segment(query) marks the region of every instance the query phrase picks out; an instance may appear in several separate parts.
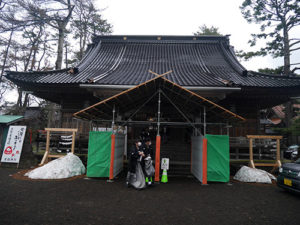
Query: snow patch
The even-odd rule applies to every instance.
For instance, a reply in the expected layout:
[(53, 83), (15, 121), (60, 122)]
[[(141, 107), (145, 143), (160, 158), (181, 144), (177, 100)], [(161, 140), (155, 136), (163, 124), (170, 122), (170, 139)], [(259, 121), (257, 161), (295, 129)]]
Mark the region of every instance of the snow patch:
[(25, 174), (25, 176), (27, 176), (32, 179), (62, 179), (84, 174), (85, 172), (85, 167), (79, 157), (75, 155), (72, 153), (68, 153), (66, 156), (56, 159), (48, 163), (41, 167), (35, 169)]
[(246, 167), (248, 166), (243, 166), (235, 175), (233, 178), (234, 179), (243, 182), (251, 182), (262, 183), (266, 183), (270, 184), (272, 183), (272, 179), (275, 180), (277, 179), (271, 174), (263, 170), (258, 169), (254, 168)]

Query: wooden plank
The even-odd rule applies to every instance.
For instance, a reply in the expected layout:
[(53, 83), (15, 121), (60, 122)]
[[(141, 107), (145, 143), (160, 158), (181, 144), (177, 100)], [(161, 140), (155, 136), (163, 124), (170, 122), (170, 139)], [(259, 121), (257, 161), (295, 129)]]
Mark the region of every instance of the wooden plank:
[(253, 161), (253, 140), (254, 139), (250, 138), (249, 143), (249, 151), (250, 165), (252, 168), (255, 168)]
[(255, 166), (273, 166), (271, 167), (277, 166), (277, 163), (255, 163)]
[(75, 131), (73, 131), (72, 136), (72, 142), (71, 151), (74, 155), (75, 141)]
[(78, 130), (79, 129), (65, 128), (45, 128), (46, 131), (50, 131), (63, 132), (77, 132)]
[(47, 130), (46, 145), (46, 150), (42, 159), (41, 163), (38, 165), (43, 165), (44, 163), (48, 161), (49, 150), (50, 142), (50, 132), (51, 131)]
[(48, 158), (59, 158), (64, 156), (66, 155), (48, 155)]
[(251, 139), (249, 138), (258, 139), (281, 139), (284, 137), (280, 136), (275, 136), (261, 135), (247, 135), (247, 138)]
[(40, 164), (38, 165), (41, 166), (46, 162), (47, 159), (48, 161), (48, 156), (49, 152), (47, 151), (45, 151), (44, 155)]
[(250, 164), (249, 162), (251, 168), (255, 168), (255, 165), (253, 160), (250, 160)]
[(50, 140), (50, 131), (47, 131), (46, 144), (46, 151), (49, 152)]

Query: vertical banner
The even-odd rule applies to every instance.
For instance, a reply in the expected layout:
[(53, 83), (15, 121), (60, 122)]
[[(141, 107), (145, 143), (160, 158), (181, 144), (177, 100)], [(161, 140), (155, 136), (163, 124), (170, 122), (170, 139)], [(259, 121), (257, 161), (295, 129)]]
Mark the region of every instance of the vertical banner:
[(26, 131), (26, 126), (10, 126), (8, 132), (3, 152), (1, 160), (1, 162), (10, 163), (19, 163), (20, 158), (22, 150), (24, 140)]

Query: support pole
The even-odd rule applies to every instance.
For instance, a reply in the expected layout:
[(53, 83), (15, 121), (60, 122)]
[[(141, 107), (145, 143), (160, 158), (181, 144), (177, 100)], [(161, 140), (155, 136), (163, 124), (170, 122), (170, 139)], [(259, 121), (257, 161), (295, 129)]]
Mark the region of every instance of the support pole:
[(71, 151), (74, 155), (75, 146), (75, 143), (76, 133), (74, 130), (72, 133), (72, 142)]
[(41, 163), (39, 164), (40, 166), (44, 164), (46, 163), (44, 162), (48, 162), (48, 157), (50, 149), (49, 150), (50, 146), (50, 132), (51, 131), (47, 130), (46, 146), (46, 150), (42, 159)]
[(114, 176), (113, 174), (114, 172), (114, 164), (115, 148), (115, 134), (112, 134), (111, 137), (111, 152), (110, 163), (110, 167), (109, 180), (113, 180)]
[(255, 168), (253, 156), (253, 140), (251, 137), (249, 140), (249, 149), (250, 153), (249, 151), (250, 161), (250, 166), (251, 168)]
[(112, 132), (115, 133), (114, 129), (115, 121), (115, 104), (113, 107), (113, 112), (112, 125)]
[(204, 131), (203, 132), (205, 137), (206, 133), (206, 125), (207, 127), (206, 120), (206, 108), (204, 105), (203, 110), (203, 125)]
[(157, 127), (156, 145), (155, 163), (155, 179), (153, 179), (157, 182), (159, 182), (160, 176), (159, 178), (160, 172), (160, 146), (161, 142), (160, 129), (160, 120), (161, 98), (161, 91), (159, 88), (158, 97), (158, 110)]
[(136, 112), (137, 113), (149, 102), (150, 102), (157, 93), (157, 91), (146, 101), (145, 101), (143, 105), (142, 105), (132, 114), (130, 116), (122, 125), (123, 126), (128, 123), (129, 119), (130, 121), (131, 119), (135, 114), (136, 116)]
[(159, 132), (160, 128), (160, 121), (161, 107), (161, 90), (159, 89), (158, 95), (159, 93), (158, 100), (158, 112), (157, 127), (157, 136), (160, 136), (160, 130)]
[(199, 131), (193, 124), (189, 119), (179, 108), (180, 107), (177, 107), (175, 103), (162, 91), (161, 92), (165, 97), (176, 109), (183, 117), (184, 118), (185, 118), (188, 123), (193, 127), (196, 133), (197, 136), (198, 134), (201, 135), (201, 131), (200, 133)]
[(229, 126), (228, 121), (226, 121), (226, 126), (227, 134), (229, 137)]
[(280, 141), (279, 137), (276, 141), (277, 147), (276, 145), (277, 149), (277, 150), (276, 154), (277, 152), (276, 156), (277, 162), (276, 162), (279, 168), (280, 166), (281, 168), (280, 154)]
[(202, 178), (202, 185), (207, 185), (207, 139), (205, 138), (203, 138), (202, 155), (202, 173), (203, 171)]

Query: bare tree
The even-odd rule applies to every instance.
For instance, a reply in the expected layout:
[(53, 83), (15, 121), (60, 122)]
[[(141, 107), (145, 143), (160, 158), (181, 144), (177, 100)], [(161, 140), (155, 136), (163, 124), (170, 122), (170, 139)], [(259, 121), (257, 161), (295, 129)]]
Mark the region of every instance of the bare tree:
[(29, 0), (25, 1), (21, 0), (18, 0), (19, 5), (24, 9), (25, 9), (30, 18), (37, 23), (44, 23), (48, 25), (54, 29), (58, 32), (57, 49), (57, 54), (55, 66), (56, 69), (62, 69), (63, 53), (63, 49), (66, 30), (69, 22), (71, 18), (74, 7), (74, 4), (72, 4), (71, 0)]

